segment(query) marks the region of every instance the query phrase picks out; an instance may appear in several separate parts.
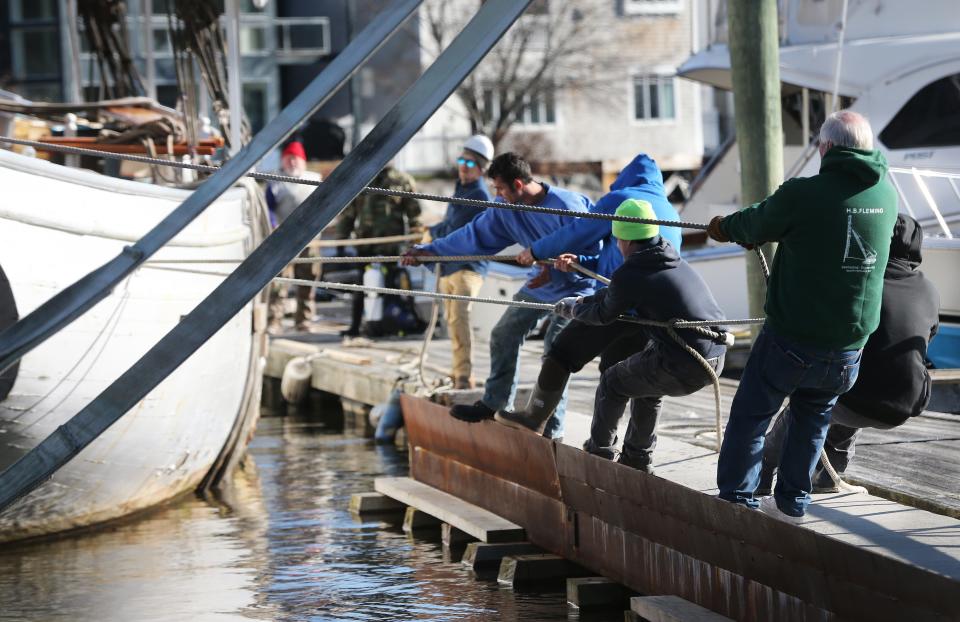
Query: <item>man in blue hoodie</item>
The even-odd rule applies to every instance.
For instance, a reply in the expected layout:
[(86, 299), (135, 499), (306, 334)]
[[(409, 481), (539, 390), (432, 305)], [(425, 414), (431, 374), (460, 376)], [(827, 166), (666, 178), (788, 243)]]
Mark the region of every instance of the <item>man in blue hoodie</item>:
[[(404, 265), (412, 265), (418, 262), (417, 256), (444, 255), (493, 254), (515, 244), (527, 246), (572, 222), (575, 218), (501, 209), (488, 209), (470, 223), (447, 236), (409, 250)], [(516, 307), (509, 307), (494, 328), (490, 336), (491, 372), (486, 382), (483, 398), (472, 405), (458, 405), (451, 408), (451, 414), (463, 420), (476, 421), (493, 417), (495, 413), (513, 403), (516, 391), (519, 353), (526, 335), (549, 311)], [(494, 158), (488, 172), (497, 193), (497, 201), (566, 210), (572, 212), (587, 212), (592, 206), (590, 200), (582, 195), (534, 180), (528, 163), (512, 152)], [(520, 301), (554, 303), (565, 297), (587, 295), (593, 292), (593, 280), (576, 273), (565, 273), (550, 267), (547, 284), (534, 288), (528, 282), (513, 299)], [(554, 438), (561, 437), (565, 400), (560, 400), (556, 412), (547, 425), (544, 434)], [(546, 350), (568, 321), (554, 314), (545, 338)], [(579, 254), (594, 255), (599, 252), (598, 243), (577, 244), (569, 250)]]
[[(611, 323), (605, 325), (587, 324), (576, 319), (567, 325), (548, 350), (532, 395), (525, 410), (515, 413), (504, 413), (502, 417), (535, 430), (556, 407), (570, 377), (599, 355), (601, 373), (647, 346), (650, 336), (636, 325)], [(605, 220), (579, 219), (574, 222), (537, 241), (521, 255), (520, 263), (532, 262), (539, 258), (563, 258), (554, 266), (563, 271), (572, 259), (609, 279), (624, 261), (617, 246), (610, 222)], [(661, 172), (653, 159), (641, 152), (623, 169), (606, 194), (597, 202), (592, 212), (614, 214), (620, 205), (631, 199), (649, 204), (658, 220), (679, 220), (678, 214), (665, 195)], [(677, 227), (660, 227), (660, 235), (680, 255), (681, 229)], [(596, 241), (603, 245), (599, 256), (582, 256), (568, 253), (577, 245)], [(606, 448), (598, 448), (602, 455), (607, 455)]]

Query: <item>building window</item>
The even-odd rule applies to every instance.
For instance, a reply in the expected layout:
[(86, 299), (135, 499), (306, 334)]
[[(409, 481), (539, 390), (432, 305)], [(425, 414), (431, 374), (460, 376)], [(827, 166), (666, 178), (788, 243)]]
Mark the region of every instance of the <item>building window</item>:
[(18, 80), (34, 79), (59, 76), (60, 66), (59, 49), (59, 35), (56, 27), (19, 27), (11, 31), (11, 59), (13, 77)]
[(550, 92), (546, 92), (539, 95), (525, 98), (522, 114), (518, 118), (518, 122), (525, 125), (552, 125), (556, 122), (554, 93)]
[(634, 119), (642, 121), (650, 120), (675, 119), (674, 77), (657, 75), (634, 76), (633, 82), (634, 104)]
[(330, 51), (330, 22), (328, 17), (296, 17), (294, 18), (279, 18), (275, 19), (278, 53), (287, 56), (302, 56), (311, 57), (328, 55)]
[(10, 4), (10, 18), (11, 22), (15, 22), (45, 20), (52, 20), (57, 18), (57, 0), (12, 0)]
[[(555, 96), (551, 90), (534, 96), (526, 96), (521, 109), (517, 115), (516, 122), (521, 125), (533, 126), (542, 125), (552, 125), (556, 123), (556, 111)], [(501, 111), (501, 102), (494, 88), (486, 88), (483, 92), (482, 102), (483, 108), (483, 116), (485, 123), (489, 123), (499, 118)]]
[(242, 100), (243, 108), (251, 127), (253, 133), (258, 133), (266, 123), (267, 117), (267, 84), (258, 82), (253, 82), (249, 83), (244, 83), (242, 87)]
[(952, 146), (960, 145), (960, 74), (955, 74), (932, 82), (914, 94), (879, 135), (880, 140), (890, 149), (903, 149)]
[(267, 31), (266, 27), (256, 26), (242, 26), (240, 30), (240, 49), (241, 55), (264, 55), (268, 53), (267, 45)]
[(675, 14), (680, 12), (683, 7), (683, 0), (622, 0), (623, 15), (652, 15)]

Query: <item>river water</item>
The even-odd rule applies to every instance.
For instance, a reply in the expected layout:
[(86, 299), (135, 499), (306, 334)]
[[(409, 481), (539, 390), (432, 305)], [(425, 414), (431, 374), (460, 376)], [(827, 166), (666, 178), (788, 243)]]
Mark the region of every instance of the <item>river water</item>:
[[(326, 428), (322, 422), (294, 417), (263, 418), (250, 448), (247, 464), (234, 478), (221, 500), (207, 500), (191, 497), (136, 518), (83, 535), (0, 550), (0, 620), (199, 621), (217, 620), (580, 620), (560, 592), (520, 593), (498, 587), (495, 581), (476, 578), (436, 541), (408, 537), (397, 527), (374, 520), (361, 522), (347, 511), (352, 493), (372, 491), (374, 476), (407, 474), (407, 455), (392, 448), (375, 448), (359, 437)], [(622, 612), (612, 612), (590, 620), (622, 620)]]

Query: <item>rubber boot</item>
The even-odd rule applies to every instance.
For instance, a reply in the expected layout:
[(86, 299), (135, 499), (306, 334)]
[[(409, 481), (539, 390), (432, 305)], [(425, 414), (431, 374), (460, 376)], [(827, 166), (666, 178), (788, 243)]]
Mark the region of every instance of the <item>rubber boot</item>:
[(562, 398), (570, 373), (562, 365), (548, 356), (544, 361), (537, 383), (525, 409), (519, 412), (501, 411), (496, 414), (495, 419), (502, 424), (516, 428), (526, 428), (542, 435), (548, 421)]
[(583, 445), (583, 450), (586, 452), (611, 461), (616, 459), (619, 453), (616, 448), (617, 438), (615, 437), (611, 446), (600, 446), (595, 444), (592, 438), (588, 438)]

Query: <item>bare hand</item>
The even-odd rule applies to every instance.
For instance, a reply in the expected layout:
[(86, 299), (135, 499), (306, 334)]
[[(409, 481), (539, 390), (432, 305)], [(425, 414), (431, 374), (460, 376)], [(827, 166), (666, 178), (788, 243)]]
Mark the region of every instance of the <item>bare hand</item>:
[(533, 265), (537, 259), (533, 256), (531, 248), (526, 248), (517, 256), (516, 261), (520, 265), (528, 267)]
[(412, 266), (420, 264), (419, 257), (437, 256), (433, 253), (416, 247), (411, 247), (404, 253), (400, 263), (404, 266)]
[(707, 231), (707, 235), (712, 239), (719, 242), (729, 242), (730, 238), (723, 232), (720, 225), (723, 220), (723, 216), (716, 216), (709, 223)]
[(539, 273), (527, 282), (527, 287), (534, 289), (541, 287), (549, 283), (551, 279), (550, 277), (549, 266), (542, 266)]
[(579, 258), (577, 255), (569, 253), (563, 253), (556, 258), (554, 262), (554, 268), (562, 272), (573, 272), (572, 264), (577, 262)]

